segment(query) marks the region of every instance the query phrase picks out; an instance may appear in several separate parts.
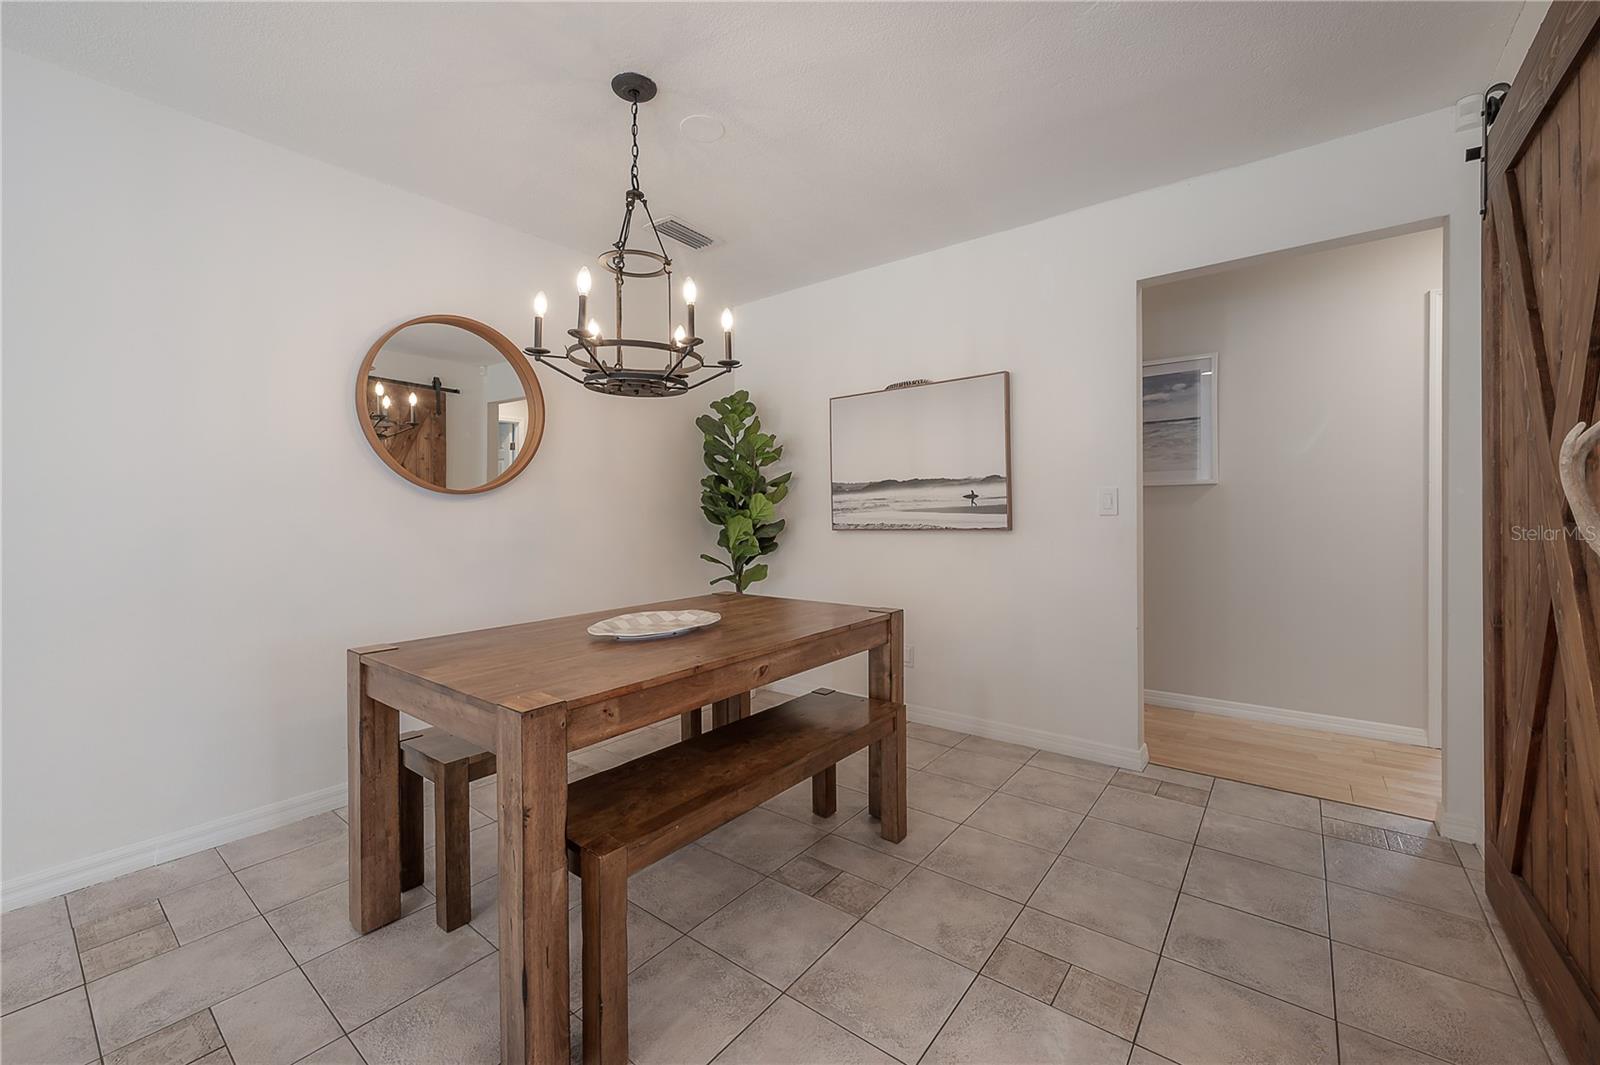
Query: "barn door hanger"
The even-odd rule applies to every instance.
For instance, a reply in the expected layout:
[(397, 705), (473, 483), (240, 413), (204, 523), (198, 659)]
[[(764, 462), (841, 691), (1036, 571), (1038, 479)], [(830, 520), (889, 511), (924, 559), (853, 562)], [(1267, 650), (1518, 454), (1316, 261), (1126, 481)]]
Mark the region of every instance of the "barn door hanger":
[(1481, 112), (1481, 145), (1466, 150), (1465, 162), (1480, 162), (1480, 217), (1486, 217), (1488, 176), (1487, 169), (1489, 132), (1503, 106), (1511, 87), (1508, 83), (1501, 82), (1490, 86), (1483, 94)]

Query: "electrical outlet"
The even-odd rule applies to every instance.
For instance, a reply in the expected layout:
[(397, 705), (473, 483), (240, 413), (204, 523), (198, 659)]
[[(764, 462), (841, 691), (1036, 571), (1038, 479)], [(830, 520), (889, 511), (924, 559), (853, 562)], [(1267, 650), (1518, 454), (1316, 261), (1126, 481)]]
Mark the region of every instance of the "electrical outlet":
[(904, 666), (909, 669), (915, 667), (915, 646), (907, 644), (904, 649)]

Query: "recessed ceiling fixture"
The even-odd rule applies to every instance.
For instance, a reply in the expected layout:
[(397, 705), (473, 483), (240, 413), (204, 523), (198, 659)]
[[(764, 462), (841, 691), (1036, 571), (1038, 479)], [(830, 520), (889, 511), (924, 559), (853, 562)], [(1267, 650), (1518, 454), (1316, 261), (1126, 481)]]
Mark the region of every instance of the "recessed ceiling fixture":
[[(612, 91), (630, 105), (632, 142), (630, 180), (620, 232), (610, 248), (598, 257), (602, 266), (613, 274), (615, 294), (614, 336), (605, 336), (597, 319), (589, 316), (588, 299), (593, 278), (586, 266), (577, 273), (577, 326), (566, 332), (575, 341), (558, 354), (543, 347), (543, 324), (549, 301), (541, 291), (533, 299), (534, 343), (524, 351), (529, 357), (593, 391), (609, 395), (660, 397), (680, 394), (723, 375), (740, 365), (732, 356), (732, 313), (724, 308), (721, 318), (724, 340), (724, 358), (710, 365), (698, 350), (703, 341), (695, 332), (695, 307), (698, 295), (693, 278), (684, 280), (681, 293), (685, 310), (685, 324), (675, 326), (671, 262), (639, 183), (638, 106), (656, 97), (657, 85), (648, 77), (635, 73), (620, 73), (611, 80)], [(666, 293), (666, 339), (633, 339), (624, 334), (624, 283), (629, 279), (641, 280), (664, 277)], [(628, 246), (635, 208), (642, 208), (657, 250)], [(657, 365), (643, 365), (649, 359)]]

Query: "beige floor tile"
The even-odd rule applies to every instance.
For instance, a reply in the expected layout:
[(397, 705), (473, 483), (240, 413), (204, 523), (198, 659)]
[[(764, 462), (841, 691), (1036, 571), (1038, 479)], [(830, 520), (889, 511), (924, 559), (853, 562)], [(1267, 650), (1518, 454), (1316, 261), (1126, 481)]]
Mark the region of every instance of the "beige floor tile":
[[(41, 902), (11, 910), (0, 916), (0, 953), (9, 952), (37, 939), (68, 931), (71, 925), (64, 898), (58, 896)], [(117, 935), (110, 938), (121, 938)]]
[(206, 850), (167, 863), (134, 872), (110, 881), (83, 888), (68, 894), (65, 899), (75, 928), (101, 919), (140, 903), (145, 903), (181, 888), (226, 874), (228, 869), (215, 850)]
[[(676, 929), (650, 914), (635, 904), (629, 903), (627, 921), (628, 941), (627, 964), (630, 972), (676, 941), (682, 935)], [(582, 940), (581, 905), (568, 910), (569, 982), (569, 1002), (575, 1010), (582, 1004)], [(498, 940), (498, 928), (490, 942), (495, 945)]]
[(1217, 780), (1212, 787), (1208, 808), (1268, 821), (1307, 831), (1318, 832), (1321, 826), (1321, 799), (1230, 780)]
[(1425, 837), (1389, 830), (1384, 830), (1388, 849), (1414, 856), (1440, 862), (1449, 865), (1462, 865), (1452, 842), (1436, 837)]
[(792, 987), (790, 994), (802, 1003), (905, 1063), (914, 1063), (928, 1047), (975, 977), (974, 973), (938, 955), (869, 924), (857, 924)]
[(839, 786), (851, 788), (864, 794), (868, 790), (869, 780), (869, 770), (867, 753), (864, 749), (836, 763), (836, 782)]
[(212, 1014), (232, 1055), (240, 1065), (289, 1065), (344, 1035), (340, 1027), (301, 971), (293, 969), (213, 1006)]
[(1093, 1025), (980, 976), (921, 1061), (927, 1065), (947, 1065), (1008, 1062), (1027, 1063), (1061, 1063), (1065, 1065), (1120, 1065), (1127, 1060), (1130, 1044)]
[(690, 932), (691, 937), (781, 990), (787, 987), (824, 953), (848, 930), (855, 920), (851, 915), (769, 879), (761, 882), (707, 919)]
[(1130, 1056), (1128, 1065), (1178, 1065), (1168, 1059), (1156, 1054), (1141, 1046), (1135, 1045)]
[(1049, 771), (1064, 775), (1075, 776), (1102, 786), (1106, 785), (1118, 771), (1116, 767), (1076, 757), (1044, 751), (1040, 751), (1031, 758), (1027, 764), (1032, 767)]
[(1486, 922), (1480, 917), (1464, 917), (1334, 883), (1328, 885), (1332, 938), (1338, 941), (1515, 996), (1519, 993)]
[(839, 870), (806, 855), (801, 855), (787, 863), (772, 875), (774, 879), (807, 895), (813, 895), (840, 874)]
[(882, 838), (880, 821), (864, 809), (837, 829), (835, 835), (908, 862), (916, 863), (923, 860), (957, 828), (957, 823), (934, 815), (920, 812), (908, 818), (908, 830), (905, 839), (896, 844)]
[(1337, 1052), (1334, 1020), (1177, 962), (1162, 959), (1137, 1036), (1137, 1043), (1175, 1062), (1195, 1065), (1228, 1062), (1336, 1065)]
[(746, 867), (696, 845), (691, 844), (633, 875), (627, 888), (630, 900), (682, 932), (686, 932), (761, 880), (761, 875)]
[(1092, 817), (1084, 820), (1062, 853), (1067, 857), (1112, 870), (1175, 890), (1182, 884), (1191, 849), (1188, 842)]
[(332, 837), (345, 837), (347, 825), (331, 811), (307, 818), (221, 846), (216, 851), (230, 869), (239, 870), (325, 840)]
[(258, 915), (258, 909), (231, 873), (160, 897), (160, 904), (178, 944), (189, 943)]
[(1381, 828), (1354, 822), (1350, 822), (1324, 816), (1322, 823), (1322, 833), (1326, 836), (1350, 841), (1381, 849), (1388, 849), (1386, 832)]
[(907, 724), (908, 739), (915, 739), (947, 747), (957, 746), (964, 740), (970, 738), (967, 734), (944, 728), (912, 721)]
[(958, 745), (961, 749), (1010, 762), (1015, 766), (1019, 766), (1027, 762), (1039, 752), (1036, 748), (1010, 742), (990, 739), (978, 736), (968, 736)]
[(1020, 905), (978, 888), (920, 867), (895, 888), (866, 916), (865, 920), (977, 972), (982, 967), (1021, 909)]
[(12, 1065), (89, 1065), (99, 1060), (99, 1051), (84, 990), (79, 987), (26, 1007), (0, 1019), (0, 1057)]
[(1198, 845), (1273, 865), (1309, 876), (1322, 877), (1324, 870), (1321, 834), (1214, 809), (1207, 809), (1196, 841)]
[(1030, 762), (1018, 770), (1001, 788), (1001, 792), (1032, 801), (1083, 814), (1091, 809), (1106, 786), (1102, 783), (1074, 774), (1062, 773)]
[(1337, 942), (1333, 948), (1337, 1007), (1341, 1021), (1402, 1045), (1462, 1065), (1503, 1065), (1510, 1062), (1538, 1062), (1545, 1053), (1526, 1011), (1519, 999)]
[(1263, 863), (1197, 846), (1191, 859), (1183, 887), (1185, 893), (1325, 936), (1328, 930), (1325, 883), (1321, 880)]
[(1124, 769), (1119, 769), (1109, 782), (1111, 786), (1123, 788), (1148, 794), (1153, 794), (1157, 792), (1162, 782), (1159, 778), (1145, 776), (1144, 774)]
[(848, 872), (843, 872), (815, 893), (815, 898), (856, 917), (863, 917), (886, 895), (889, 889)]
[(807, 856), (886, 888), (899, 883), (914, 868), (912, 864), (831, 834), (820, 840), (806, 852)]
[(367, 1065), (348, 1037), (343, 1037), (302, 1059), (295, 1065)]
[(867, 807), (867, 794), (863, 791), (841, 785), (836, 790), (836, 813), (828, 818), (817, 817), (813, 812), (811, 785), (809, 781), (790, 788), (763, 804), (763, 808), (771, 810), (825, 831), (830, 831), (848, 820)]
[(446, 934), (438, 928), (432, 911), (424, 909), (317, 958), (303, 966), (307, 976), (345, 1031), (350, 1031), (489, 954), (493, 948), (470, 925)]
[(348, 841), (342, 834), (242, 869), (235, 875), (258, 909), (264, 913), (278, 908), (348, 879)]
[(1437, 830), (1431, 821), (1329, 800), (1321, 800), (1322, 815), (1326, 817), (1425, 837), (1437, 835)]
[(1330, 838), (1324, 841), (1328, 880), (1467, 917), (1474, 917), (1482, 913), (1464, 871), (1459, 867)]
[(923, 863), (925, 867), (1019, 903), (1025, 903), (1051, 866), (1054, 855), (1050, 852), (963, 825), (950, 834)]
[(1085, 969), (1073, 968), (1066, 976), (1053, 1001), (1054, 1007), (1104, 1030), (1125, 1040), (1133, 1040), (1147, 998), (1144, 994)]
[(968, 782), (990, 790), (996, 789), (1014, 774), (1021, 763), (984, 754), (964, 745), (943, 752), (922, 767), (927, 772)]
[(122, 1047), (293, 967), (293, 961), (263, 918), (256, 918), (120, 971), (87, 987), (103, 1052)]
[(177, 948), (179, 944), (169, 926), (163, 923), (84, 952), (80, 956), (84, 979), (92, 982)]
[(925, 768), (929, 762), (947, 751), (948, 747), (907, 736), (906, 764), (908, 768), (917, 769)]
[[(265, 914), (266, 919), (299, 965), (359, 938), (349, 921), (349, 890), (347, 882), (342, 882)], [(433, 898), (423, 887), (402, 894), (402, 917), (422, 908), (431, 906)]]
[(1475, 845), (1452, 839), (1451, 844), (1456, 852), (1459, 863), (1468, 871), (1482, 873), (1484, 869), (1484, 860), (1482, 854)]
[(200, 1060), (224, 1047), (223, 1038), (209, 1009), (201, 1010), (105, 1055), (105, 1065), (169, 1065), (173, 1062), (192, 1062)]
[(1156, 777), (1165, 782), (1170, 782), (1180, 786), (1192, 788), (1209, 793), (1214, 784), (1214, 778), (1206, 775), (1159, 765), (1151, 763), (1142, 771), (1144, 775)]
[[(437, 821), (430, 807), (423, 819), (424, 849), (433, 848), (436, 844), (436, 835)], [(469, 834), (496, 822), (494, 817), (486, 814), (475, 808), (469, 808), (468, 817)], [(494, 794), (492, 788), (488, 793), (492, 798)]]
[(800, 853), (823, 835), (821, 831), (772, 811), (756, 807), (698, 840), (700, 846), (762, 873), (770, 874)]
[(1204, 811), (1194, 805), (1120, 788), (1108, 787), (1101, 795), (1090, 812), (1090, 816), (1190, 843), (1195, 839)]
[(194, 1065), (240, 1065), (235, 1062), (227, 1048), (222, 1047), (191, 1064)]
[(715, 1059), (716, 1065), (894, 1065), (894, 1058), (785, 995), (773, 1003)]
[(1160, 797), (1183, 802), (1200, 807), (1205, 807), (1209, 800), (1209, 791), (1204, 789), (1196, 788), (1178, 784), (1163, 780), (1155, 793)]
[(775, 989), (686, 936), (633, 972), (629, 987), (629, 1028), (630, 1058), (639, 1065), (678, 1065), (709, 1062), (779, 996)]
[(1031, 907), (1146, 949), (1159, 951), (1178, 895), (1175, 891), (1112, 871), (1064, 857), (1054, 864), (1028, 903)]
[[(469, 831), (468, 866), (469, 883), (476, 884), (498, 874), (498, 828), (493, 822)], [(435, 890), (437, 870), (436, 849), (431, 847), (424, 850), (424, 885), (431, 893)]]
[(1333, 1017), (1334, 1002), (1329, 941), (1321, 936), (1184, 894), (1179, 900), (1163, 951), (1163, 955), (1326, 1016)]
[(1003, 939), (995, 948), (981, 971), (982, 975), (1046, 1003), (1051, 1002), (1070, 968), (1067, 962), (1010, 939)]
[(78, 954), (70, 927), (43, 934), (18, 947), (7, 950), (0, 962), (0, 1014), (8, 1014), (53, 997), (84, 983)]
[(958, 822), (970, 816), (993, 791), (989, 788), (923, 771), (909, 770), (907, 776), (908, 805), (914, 811), (920, 811)]
[(996, 792), (965, 822), (970, 826), (1054, 853), (1059, 853), (1083, 819), (1083, 814), (1035, 802), (1002, 792)]
[[(154, 899), (125, 908), (92, 922), (88, 922), (74, 930), (78, 949), (80, 954), (153, 927), (166, 923), (166, 916), (159, 901)], [(252, 905), (251, 914), (256, 913)]]
[(1339, 1024), (1338, 1030), (1341, 1065), (1440, 1065), (1439, 1059), (1415, 1051), (1345, 1024)]
[(350, 1038), (367, 1065), (414, 1065), (418, 1063), (449, 1063), (453, 1065), (495, 1065), (499, 1060), (499, 956), (491, 954), (393, 1008), (351, 1033)]
[(1157, 954), (1108, 935), (1028, 907), (1022, 913), (1007, 934), (1007, 941), (1016, 941), (1079, 968), (1084, 968), (1142, 992), (1148, 992), (1159, 960)]

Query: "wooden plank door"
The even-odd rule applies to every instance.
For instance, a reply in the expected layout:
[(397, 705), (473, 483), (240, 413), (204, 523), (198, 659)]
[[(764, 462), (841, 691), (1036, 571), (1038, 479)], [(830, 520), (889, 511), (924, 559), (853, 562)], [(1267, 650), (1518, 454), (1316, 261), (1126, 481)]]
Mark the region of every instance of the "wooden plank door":
[[(1599, 421), (1600, 335), (1596, 327), (1600, 272), (1600, 3), (1554, 3), (1488, 137), (1489, 206), (1483, 234), (1485, 477), (1485, 646), (1486, 872), (1489, 898), (1573, 1062), (1600, 1062), (1600, 756), (1600, 558), (1576, 534), (1556, 466), (1562, 442), (1575, 423)], [(1600, 487), (1600, 471), (1586, 471), (1590, 490)]]

